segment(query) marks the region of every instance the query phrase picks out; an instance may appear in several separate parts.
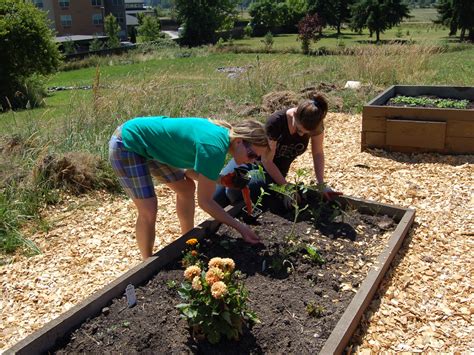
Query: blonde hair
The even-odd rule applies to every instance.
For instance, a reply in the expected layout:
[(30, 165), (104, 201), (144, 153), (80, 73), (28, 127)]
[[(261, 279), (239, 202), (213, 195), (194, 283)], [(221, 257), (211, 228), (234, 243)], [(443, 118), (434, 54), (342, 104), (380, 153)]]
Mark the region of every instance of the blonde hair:
[(312, 98), (306, 100), (299, 104), (295, 113), (295, 118), (306, 130), (311, 131), (315, 130), (325, 117), (327, 113), (328, 109), (328, 103), (326, 99), (323, 95), (319, 94), (315, 94)]
[(210, 120), (215, 124), (229, 129), (229, 135), (231, 139), (239, 138), (251, 144), (258, 146), (267, 148), (269, 150), (270, 148), (264, 124), (256, 120), (247, 120), (230, 124), (229, 122), (221, 120)]

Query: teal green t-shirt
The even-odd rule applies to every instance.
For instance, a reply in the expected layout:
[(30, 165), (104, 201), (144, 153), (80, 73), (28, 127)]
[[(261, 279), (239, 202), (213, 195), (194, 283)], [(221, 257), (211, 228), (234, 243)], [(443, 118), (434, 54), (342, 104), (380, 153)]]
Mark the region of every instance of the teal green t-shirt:
[(163, 116), (157, 117), (138, 117), (126, 122), (122, 127), (122, 140), (125, 148), (146, 158), (156, 160), (177, 168), (192, 169), (212, 180), (216, 180), (224, 164), (230, 143), (229, 132), (227, 128), (219, 126), (204, 118), (171, 118)]

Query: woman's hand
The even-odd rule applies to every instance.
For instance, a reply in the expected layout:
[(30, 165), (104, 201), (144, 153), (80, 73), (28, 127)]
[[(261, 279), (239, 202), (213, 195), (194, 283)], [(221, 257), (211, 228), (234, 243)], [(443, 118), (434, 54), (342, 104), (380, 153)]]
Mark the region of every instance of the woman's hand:
[(250, 244), (258, 244), (263, 242), (260, 239), (256, 234), (250, 227), (245, 224), (241, 224), (237, 229), (242, 236), (245, 242), (246, 242)]

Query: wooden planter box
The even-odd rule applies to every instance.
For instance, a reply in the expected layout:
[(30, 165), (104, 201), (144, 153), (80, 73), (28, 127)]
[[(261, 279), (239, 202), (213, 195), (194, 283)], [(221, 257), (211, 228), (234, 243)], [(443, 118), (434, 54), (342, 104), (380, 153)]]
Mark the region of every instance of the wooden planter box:
[[(187, 239), (191, 237), (201, 240), (209, 232), (218, 228), (220, 224), (213, 220), (207, 220), (154, 255), (85, 300), (24, 339), (5, 352), (5, 354), (38, 354), (50, 351), (57, 344), (89, 318), (93, 318), (101, 313), (102, 309), (110, 304), (113, 299), (122, 297), (128, 283), (137, 286), (144, 284), (156, 274), (168, 263), (181, 256)], [(348, 197), (341, 197), (337, 199), (344, 210), (354, 209), (362, 213), (372, 215), (386, 215), (392, 218), (397, 224), (395, 229), (389, 238), (383, 250), (361, 284), (357, 292), (334, 328), (321, 350), (322, 354), (342, 353), (357, 327), (363, 313), (369, 304), (390, 264), (397, 253), (414, 220), (415, 210)], [(225, 208), (231, 215), (236, 216), (242, 209), (243, 203), (233, 207)]]
[(363, 112), (361, 146), (362, 152), (368, 148), (382, 148), (390, 151), (407, 152), (435, 152), (449, 154), (474, 154), (474, 109), (456, 109), (385, 106), (389, 99), (398, 95), (412, 96), (427, 95), (432, 95), (442, 98), (446, 98), (474, 100), (474, 87), (422, 86), (402, 86), (396, 85), (389, 88), (363, 107)]

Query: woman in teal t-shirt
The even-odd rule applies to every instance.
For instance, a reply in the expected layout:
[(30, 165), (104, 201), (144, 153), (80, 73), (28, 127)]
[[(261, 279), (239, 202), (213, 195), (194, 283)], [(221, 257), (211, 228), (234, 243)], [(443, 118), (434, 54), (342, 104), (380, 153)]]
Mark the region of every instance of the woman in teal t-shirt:
[(138, 216), (136, 226), (136, 238), (143, 260), (151, 256), (155, 237), (155, 226), (157, 211), (157, 202), (152, 176), (162, 183), (166, 183), (177, 195), (176, 209), (183, 235), (193, 228), (195, 207), (194, 198), (197, 180), (197, 193), (199, 206), (217, 220), (238, 230), (245, 241), (254, 244), (259, 242), (258, 236), (246, 225), (231, 217), (213, 199), (216, 183), (220, 182), (220, 173), (228, 153), (240, 164), (253, 162), (261, 156), (265, 156), (269, 151), (269, 145), (263, 124), (257, 121), (249, 120), (231, 125), (224, 121), (214, 121), (203, 118), (172, 118), (162, 116), (158, 117), (141, 117), (132, 119), (116, 129), (109, 143), (109, 159), (122, 187), (138, 208)]

